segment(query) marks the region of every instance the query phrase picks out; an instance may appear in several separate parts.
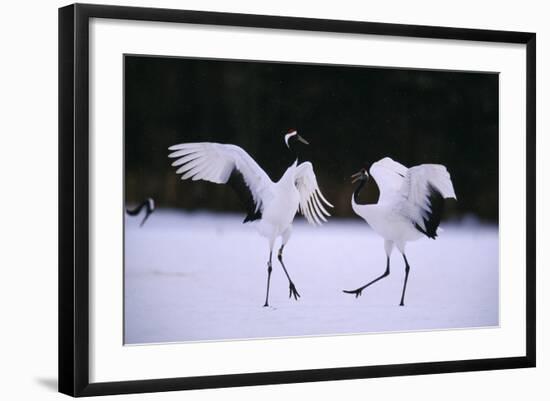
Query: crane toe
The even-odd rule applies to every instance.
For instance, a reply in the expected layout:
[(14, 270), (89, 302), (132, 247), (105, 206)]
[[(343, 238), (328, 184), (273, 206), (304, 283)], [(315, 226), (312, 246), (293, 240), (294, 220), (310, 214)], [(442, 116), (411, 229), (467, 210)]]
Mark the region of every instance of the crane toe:
[(289, 298), (294, 297), (295, 300), (299, 300), (297, 299), (300, 298), (300, 295), (296, 289), (293, 283), (291, 282), (289, 285)]
[(362, 289), (357, 289), (355, 290), (343, 290), (344, 293), (350, 294), (354, 294), (356, 299), (357, 298), (361, 295), (362, 295)]

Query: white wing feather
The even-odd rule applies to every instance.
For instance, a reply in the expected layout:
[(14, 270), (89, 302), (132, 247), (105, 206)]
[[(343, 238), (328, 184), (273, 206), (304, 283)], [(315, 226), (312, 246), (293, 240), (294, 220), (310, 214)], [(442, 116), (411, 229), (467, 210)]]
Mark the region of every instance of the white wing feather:
[(430, 192), (430, 186), (440, 192), (443, 198), (452, 198), (456, 199), (456, 196), (450, 175), (445, 166), (433, 164), (426, 164), (409, 168), (400, 190), (401, 200), (398, 205), (399, 211), (404, 215), (420, 226), (424, 230), (426, 229), (425, 224), (425, 220), (431, 211), (431, 205), (429, 200)]
[(312, 165), (310, 162), (304, 162), (297, 166), (295, 181), (296, 187), (300, 195), (299, 208), (300, 213), (302, 213), (310, 224), (315, 225), (321, 225), (322, 223), (327, 221), (325, 216), (331, 216), (324, 206), (334, 207), (323, 195), (320, 191)]
[(440, 193), (443, 198), (456, 198), (450, 175), (445, 166), (434, 164), (425, 164), (408, 168), (390, 158), (386, 157), (373, 164), (370, 169), (370, 173), (376, 181), (380, 191), (380, 198), (378, 203), (393, 203), (397, 212), (403, 215), (422, 228), (422, 230), (426, 230), (425, 222), (432, 211), (430, 201), (430, 186)]
[(235, 145), (205, 142), (201, 143), (185, 143), (171, 146), (169, 157), (176, 159), (171, 166), (179, 167), (177, 173), (182, 175), (181, 179), (203, 180), (219, 184), (227, 183), (234, 169), (238, 170), (241, 174), (252, 195), (256, 207), (256, 211), (261, 210), (264, 198), (272, 182), (266, 173), (246, 151)]
[(399, 193), (401, 189), (407, 173), (409, 169), (401, 164), (388, 157), (386, 157), (372, 164), (369, 171), (372, 176), (375, 180), (380, 191), (380, 195), (378, 203), (383, 203), (395, 201), (395, 199), (399, 198)]

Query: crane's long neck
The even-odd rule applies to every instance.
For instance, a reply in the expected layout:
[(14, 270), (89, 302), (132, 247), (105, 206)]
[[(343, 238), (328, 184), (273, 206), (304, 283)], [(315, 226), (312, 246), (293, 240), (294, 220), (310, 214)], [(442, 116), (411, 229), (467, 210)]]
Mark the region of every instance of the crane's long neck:
[(299, 164), (300, 160), (300, 158), (297, 150), (296, 147), (292, 147), (291, 145), (290, 149), (289, 149), (292, 156), (295, 161), (296, 164)]
[(362, 217), (363, 217), (363, 209), (368, 205), (364, 204), (361, 204), (359, 200), (359, 195), (361, 191), (366, 184), (367, 179), (362, 179), (359, 183), (353, 194), (351, 202), (352, 204), (352, 208), (356, 214)]
[(139, 205), (133, 209), (127, 209), (126, 211), (128, 215), (134, 216), (139, 214), (143, 208), (150, 209), (150, 202), (152, 202), (148, 199), (147, 199), (144, 201)]
[(361, 191), (365, 185), (367, 181), (367, 179), (361, 179), (358, 185), (353, 194), (353, 202), (358, 205), (360, 205), (361, 204), (359, 200), (359, 195)]
[(287, 145), (288, 147), (288, 155), (292, 158), (292, 162), (296, 161), (297, 165), (298, 164), (306, 159), (303, 154), (307, 150), (307, 145), (303, 144), (299, 140), (295, 139), (297, 136), (292, 136)]

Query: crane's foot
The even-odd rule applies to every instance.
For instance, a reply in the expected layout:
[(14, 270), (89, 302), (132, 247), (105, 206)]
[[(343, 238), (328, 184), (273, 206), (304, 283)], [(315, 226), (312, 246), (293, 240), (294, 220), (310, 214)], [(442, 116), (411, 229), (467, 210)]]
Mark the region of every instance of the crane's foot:
[(297, 301), (299, 297), (300, 299), (300, 295), (296, 289), (294, 283), (292, 282), (290, 282), (289, 287), (289, 298), (295, 297), (293, 298)]
[(269, 305), (266, 301), (265, 304), (264, 303), (263, 307), (269, 307)]
[(357, 298), (362, 295), (362, 292), (364, 288), (359, 288), (355, 290), (343, 290), (344, 293), (350, 294), (354, 294), (356, 298)]

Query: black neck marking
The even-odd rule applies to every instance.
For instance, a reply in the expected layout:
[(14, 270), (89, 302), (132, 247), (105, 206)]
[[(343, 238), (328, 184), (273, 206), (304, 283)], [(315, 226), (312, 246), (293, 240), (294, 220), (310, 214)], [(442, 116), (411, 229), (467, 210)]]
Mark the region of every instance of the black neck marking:
[(146, 208), (149, 209), (149, 200), (147, 199), (135, 208), (133, 209), (126, 209), (127, 214), (131, 216), (135, 216), (139, 214), (144, 207), (148, 207)]
[(304, 159), (300, 157), (300, 155), (304, 155), (305, 152), (307, 158), (309, 146), (303, 143), (297, 139), (297, 135), (293, 135), (295, 136), (290, 137), (288, 141), (288, 149), (293, 158), (291, 162), (297, 161), (297, 163)]
[(354, 202), (357, 204), (364, 204), (359, 202), (359, 194), (362, 189), (365, 185), (367, 180), (367, 178), (360, 180), (359, 184), (355, 190), (353, 195), (354, 197)]
[(289, 151), (292, 157), (292, 162), (296, 161), (297, 165), (299, 162), (299, 156), (297, 151), (295, 147), (290, 146), (289, 149)]
[(140, 225), (140, 227), (142, 227), (149, 216), (153, 213), (154, 209), (154, 200), (151, 198), (149, 198), (144, 201), (138, 206), (134, 209), (126, 209), (126, 213), (131, 216), (137, 216), (141, 211), (141, 210), (145, 208), (145, 215)]
[[(362, 205), (373, 204), (377, 204), (379, 200), (380, 196), (380, 190), (378, 185), (375, 179), (371, 176), (363, 178), (354, 193), (354, 200), (356, 204)], [(364, 200), (362, 203), (359, 199), (360, 195)]]

